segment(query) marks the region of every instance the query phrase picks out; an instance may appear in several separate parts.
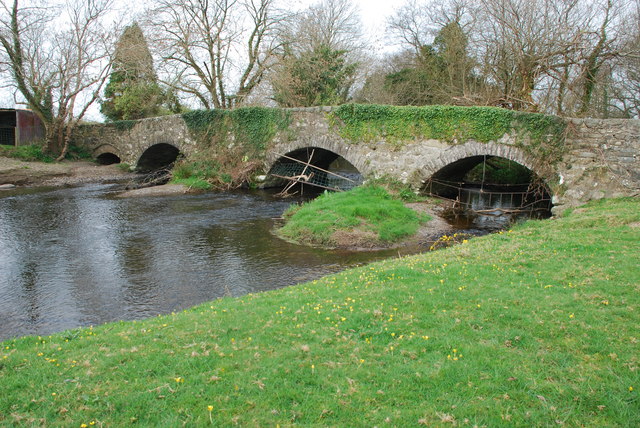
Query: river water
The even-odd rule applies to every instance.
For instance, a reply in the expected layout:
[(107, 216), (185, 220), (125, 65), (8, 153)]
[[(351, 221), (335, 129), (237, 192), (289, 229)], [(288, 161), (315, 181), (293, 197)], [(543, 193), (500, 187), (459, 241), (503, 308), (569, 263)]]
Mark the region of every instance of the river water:
[[(398, 254), (397, 250), (363, 253), (315, 249), (284, 242), (272, 234), (274, 222), (293, 201), (277, 199), (265, 191), (128, 198), (115, 198), (123, 186), (114, 184), (95, 184), (72, 188), (44, 189), (23, 189), (0, 193), (0, 340), (26, 335), (43, 335), (81, 326), (95, 325), (111, 321), (140, 319), (179, 310), (227, 295), (234, 296), (273, 289), (314, 279), (352, 266)], [(402, 251), (406, 253), (420, 251), (413, 247)]]

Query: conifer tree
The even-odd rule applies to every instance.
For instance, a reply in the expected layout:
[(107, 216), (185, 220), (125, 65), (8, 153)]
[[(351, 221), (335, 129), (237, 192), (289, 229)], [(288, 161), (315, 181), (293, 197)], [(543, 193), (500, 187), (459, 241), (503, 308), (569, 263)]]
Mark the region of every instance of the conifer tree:
[(108, 83), (105, 88), (104, 97), (101, 106), (101, 112), (110, 120), (125, 120), (138, 119), (158, 115), (166, 96), (158, 83), (156, 74), (153, 65), (153, 60), (143, 33), (138, 24), (135, 23), (125, 29), (117, 44), (112, 65), (113, 69)]

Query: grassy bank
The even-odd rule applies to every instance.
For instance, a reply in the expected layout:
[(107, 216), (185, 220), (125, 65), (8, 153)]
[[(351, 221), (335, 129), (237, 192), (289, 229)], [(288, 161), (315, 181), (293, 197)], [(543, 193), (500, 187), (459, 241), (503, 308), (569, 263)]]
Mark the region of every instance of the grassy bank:
[(177, 426), (182, 424), (224, 426), (556, 426), (636, 426), (640, 412), (639, 330), (640, 320), (640, 199), (596, 202), (559, 220), (529, 222), (509, 232), (482, 237), (441, 251), (368, 265), (299, 286), (200, 305), (186, 312), (135, 323), (118, 323), (41, 338), (30, 337), (2, 343), (0, 354), (0, 425), (92, 426)]
[[(43, 152), (43, 145), (34, 144), (36, 145), (18, 146), (4, 146), (0, 145), (0, 156), (17, 159), (23, 161), (30, 161), (50, 163), (54, 162), (57, 157)], [(71, 146), (65, 159), (72, 160), (87, 160), (92, 158), (91, 154), (84, 149), (75, 146)]]
[(429, 219), (425, 216), (421, 216), (412, 210), (404, 206), (403, 202), (392, 197), (386, 189), (377, 185), (365, 185), (353, 189), (347, 192), (333, 193), (326, 192), (317, 198), (302, 205), (291, 207), (284, 215), (287, 223), (277, 232), (283, 237), (300, 243), (318, 245), (329, 247), (342, 247), (349, 246), (360, 247), (375, 246), (396, 241), (415, 234), (421, 223)]

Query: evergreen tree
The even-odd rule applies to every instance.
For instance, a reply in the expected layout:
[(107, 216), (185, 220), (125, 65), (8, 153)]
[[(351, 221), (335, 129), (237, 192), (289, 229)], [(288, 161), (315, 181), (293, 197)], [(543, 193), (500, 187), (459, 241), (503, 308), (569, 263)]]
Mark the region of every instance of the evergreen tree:
[(468, 44), (467, 37), (458, 22), (452, 21), (442, 27), (431, 44), (421, 45), (411, 64), (385, 76), (386, 91), (395, 95), (395, 104), (423, 105), (432, 104), (456, 104), (458, 98), (464, 98), (471, 87), (479, 85), (479, 81), (473, 74), (473, 62), (467, 52)]
[(113, 69), (108, 83), (105, 88), (104, 97), (101, 106), (101, 112), (110, 120), (123, 120), (138, 119), (158, 115), (166, 97), (164, 92), (157, 82), (157, 77), (154, 70), (152, 57), (142, 31), (136, 22), (125, 29), (116, 46), (112, 65)]
[(274, 92), (274, 100), (280, 105), (286, 107), (330, 105), (343, 104), (348, 98), (350, 89), (358, 65), (348, 63), (345, 57), (346, 51), (332, 49), (325, 45), (316, 46), (312, 51), (302, 52), (297, 55), (291, 54), (285, 56), (277, 70), (279, 78), (271, 80)]

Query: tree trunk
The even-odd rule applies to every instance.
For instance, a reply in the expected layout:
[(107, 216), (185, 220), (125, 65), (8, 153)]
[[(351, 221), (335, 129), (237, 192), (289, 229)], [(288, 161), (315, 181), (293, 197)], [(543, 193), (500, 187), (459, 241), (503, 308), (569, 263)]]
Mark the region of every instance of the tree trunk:
[(64, 146), (64, 124), (57, 120), (55, 120), (46, 125), (46, 134), (45, 153), (52, 154), (58, 156), (61, 152)]

